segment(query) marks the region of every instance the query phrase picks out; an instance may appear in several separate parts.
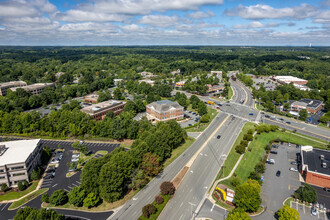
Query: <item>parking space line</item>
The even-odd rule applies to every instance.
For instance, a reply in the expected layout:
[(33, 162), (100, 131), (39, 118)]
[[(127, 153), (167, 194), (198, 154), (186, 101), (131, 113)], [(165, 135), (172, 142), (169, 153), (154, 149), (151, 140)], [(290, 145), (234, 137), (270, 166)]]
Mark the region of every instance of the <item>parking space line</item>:
[(71, 185), (78, 187), (78, 185), (74, 184)]
[(64, 190), (64, 191), (69, 192), (69, 190), (65, 189)]
[(72, 189), (74, 187), (68, 186), (68, 188)]
[(76, 183), (81, 184), (81, 182), (80, 181), (76, 181)]
[(5, 208), (5, 207), (10, 203), (6, 203), (2, 209), (1, 210), (2, 212)]
[(52, 188), (58, 185), (59, 184), (56, 184), (52, 186)]

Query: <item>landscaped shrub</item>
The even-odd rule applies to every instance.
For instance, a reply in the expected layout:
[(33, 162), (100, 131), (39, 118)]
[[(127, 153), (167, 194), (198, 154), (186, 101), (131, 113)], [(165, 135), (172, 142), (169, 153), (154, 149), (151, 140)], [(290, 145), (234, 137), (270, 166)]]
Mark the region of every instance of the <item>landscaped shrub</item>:
[(163, 197), (159, 195), (158, 194), (155, 198), (155, 201), (157, 205), (159, 205), (163, 203), (164, 201)]
[(160, 191), (162, 195), (173, 195), (175, 191), (175, 188), (172, 182), (171, 182), (166, 181), (162, 183), (160, 187)]
[(231, 184), (235, 187), (241, 184), (241, 179), (238, 177), (234, 177), (233, 179), (232, 177)]
[(249, 176), (248, 178), (254, 180), (258, 181), (259, 184), (263, 183), (261, 181), (261, 174), (255, 171), (252, 171)]
[(247, 133), (252, 135), (253, 133), (253, 129), (249, 129)]
[(251, 134), (245, 134), (243, 138), (244, 140), (251, 141), (253, 140), (253, 135)]
[(144, 217), (149, 218), (150, 216), (151, 215), (157, 212), (157, 208), (152, 204), (149, 204), (145, 205), (142, 209), (142, 213)]
[(305, 183), (304, 184), (304, 185), (299, 187), (294, 194), (294, 197), (300, 200), (302, 200), (311, 203), (315, 203), (318, 199), (317, 195), (316, 190), (309, 185)]
[(240, 144), (236, 146), (235, 149), (237, 153), (242, 154), (245, 152), (245, 146), (243, 146)]
[(2, 183), (1, 186), (1, 191), (3, 192), (5, 192), (10, 188), (6, 185), (8, 184)]
[(20, 180), (17, 185), (19, 190), (22, 191), (25, 189), (25, 184), (24, 186)]
[(96, 206), (99, 203), (100, 199), (98, 195), (97, 197), (97, 195), (93, 193), (89, 193), (85, 199), (83, 201), (83, 206), (89, 208)]
[(49, 203), (49, 197), (48, 193), (44, 193), (41, 198), (41, 201), (47, 203)]
[(75, 187), (68, 193), (69, 203), (78, 207), (81, 207), (83, 204), (83, 202), (87, 194), (85, 190), (81, 187)]
[(255, 167), (255, 171), (258, 173), (264, 173), (266, 168), (265, 164), (263, 162), (259, 162)]
[(248, 145), (248, 141), (247, 140), (243, 140), (240, 142), (240, 146), (241, 145), (245, 147), (249, 146)]
[(24, 179), (23, 184), (24, 188), (26, 189), (29, 185), (29, 183), (25, 180)]
[(61, 189), (59, 189), (52, 193), (52, 194), (49, 200), (51, 204), (58, 206), (58, 205), (62, 205), (66, 203), (67, 203), (68, 199), (68, 197), (66, 191), (65, 191)]

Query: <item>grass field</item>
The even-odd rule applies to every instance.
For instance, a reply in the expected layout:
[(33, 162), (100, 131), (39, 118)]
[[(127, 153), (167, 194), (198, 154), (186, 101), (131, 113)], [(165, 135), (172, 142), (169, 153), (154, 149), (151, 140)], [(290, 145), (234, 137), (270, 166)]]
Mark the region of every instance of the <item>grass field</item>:
[(9, 192), (5, 194), (0, 196), (0, 201), (11, 200), (18, 199), (23, 196), (24, 196), (29, 193), (36, 189), (37, 185), (38, 185), (38, 181), (34, 181), (26, 190), (17, 192)]
[(226, 100), (230, 100), (232, 98), (233, 94), (233, 92), (232, 87), (229, 87), (228, 94), (228, 99)]
[(164, 198), (164, 202), (162, 204), (158, 205), (155, 202), (155, 201), (151, 204), (154, 204), (156, 206), (157, 210), (157, 212), (149, 217), (150, 218), (147, 218), (142, 215), (137, 219), (140, 220), (156, 220), (160, 214), (161, 212), (164, 208), (168, 201), (171, 197), (171, 195), (160, 195)]
[[(242, 129), (242, 130), (236, 140), (229, 154), (228, 155), (224, 164), (225, 169), (221, 168), (221, 169), (217, 176), (216, 180), (228, 176), (238, 160), (240, 156), (241, 155), (237, 153), (235, 149), (235, 146), (238, 145), (243, 138), (244, 134), (246, 134), (249, 129), (254, 129), (255, 124), (250, 122), (247, 122)], [(224, 172), (224, 176), (223, 174)]]
[[(247, 180), (249, 175), (253, 171), (256, 164), (264, 157), (266, 153), (265, 148), (270, 142), (278, 139), (285, 142), (289, 142), (293, 144), (306, 145), (311, 145), (320, 148), (324, 148), (325, 146), (324, 144), (293, 134), (285, 132), (279, 131), (275, 131), (277, 132), (264, 133), (255, 136), (254, 140), (250, 144), (248, 148), (249, 149), (244, 155), (240, 163), (234, 173), (239, 177), (240, 177), (243, 182)], [(230, 178), (222, 182), (222, 183), (228, 186), (231, 186), (230, 182), (232, 178)]]
[(164, 166), (164, 168), (166, 167), (170, 164), (178, 157), (187, 149), (192, 145), (195, 140), (194, 138), (190, 137), (188, 137), (184, 144), (183, 144), (172, 151), (171, 157), (166, 160), (163, 166)]
[(21, 199), (11, 204), (9, 208), (7, 209), (11, 210), (16, 209), (28, 202), (32, 200), (42, 194), (49, 190), (48, 188), (43, 188), (45, 189), (40, 189)]
[(208, 111), (208, 113), (207, 113), (210, 117), (210, 119), (208, 123), (198, 123), (199, 127), (192, 127), (185, 130), (188, 132), (200, 132), (204, 131), (207, 127), (213, 120), (216, 116), (218, 112), (217, 111), (217, 110), (210, 107), (207, 107)]

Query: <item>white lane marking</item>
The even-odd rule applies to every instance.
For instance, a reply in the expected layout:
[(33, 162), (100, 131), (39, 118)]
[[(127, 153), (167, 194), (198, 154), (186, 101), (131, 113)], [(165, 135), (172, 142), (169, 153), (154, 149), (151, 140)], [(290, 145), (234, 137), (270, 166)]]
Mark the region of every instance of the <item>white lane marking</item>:
[(215, 204), (214, 203), (210, 211), (212, 212), (214, 208)]
[(5, 207), (10, 203), (6, 203), (2, 209), (1, 210), (2, 212), (5, 208)]
[(207, 154), (204, 154), (204, 156), (207, 156)]
[(201, 156), (204, 156), (202, 155), (204, 154), (200, 153)]
[(183, 201), (180, 206), (181, 208), (183, 204)]
[(183, 215), (184, 214), (182, 214), (179, 219), (180, 220), (182, 219)]
[(204, 189), (207, 189), (209, 187), (205, 186)]
[(54, 187), (59, 184), (56, 184), (51, 187)]
[(190, 172), (193, 173), (192, 169)]
[(192, 192), (192, 189), (189, 191)]
[(133, 199), (131, 200), (135, 201), (139, 198), (133, 197)]

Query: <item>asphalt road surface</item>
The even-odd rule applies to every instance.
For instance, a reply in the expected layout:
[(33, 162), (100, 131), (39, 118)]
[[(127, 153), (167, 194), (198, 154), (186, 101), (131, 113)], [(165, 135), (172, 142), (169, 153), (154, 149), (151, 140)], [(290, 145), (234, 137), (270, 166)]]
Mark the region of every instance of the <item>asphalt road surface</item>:
[[(231, 116), (230, 117), (212, 138), (207, 145), (201, 152), (192, 165), (182, 181), (173, 198), (170, 200), (158, 219), (160, 220), (175, 219), (183, 220), (192, 218), (193, 214), (200, 203), (203, 202), (204, 197), (218, 172), (225, 158), (221, 156), (229, 153), (230, 149), (244, 124), (244, 121), (235, 117)], [(221, 134), (221, 138), (217, 139), (217, 134)]]
[(197, 216), (197, 218), (215, 219), (220, 220), (225, 220), (226, 216), (228, 215), (228, 211), (218, 206), (213, 203), (208, 199), (205, 199), (201, 208)]
[[(130, 200), (113, 216), (108, 217), (111, 219), (136, 220), (142, 213), (142, 207), (147, 204), (152, 202), (155, 196), (159, 194), (159, 190), (160, 184), (164, 181), (171, 181), (180, 171), (200, 148), (204, 143), (219, 126), (227, 116), (226, 114), (220, 113), (213, 121), (205, 131), (196, 140), (190, 147), (173, 162), (167, 167), (163, 171), (163, 172), (156, 177), (143, 188), (134, 198)], [(211, 153), (208, 158), (212, 157)]]

